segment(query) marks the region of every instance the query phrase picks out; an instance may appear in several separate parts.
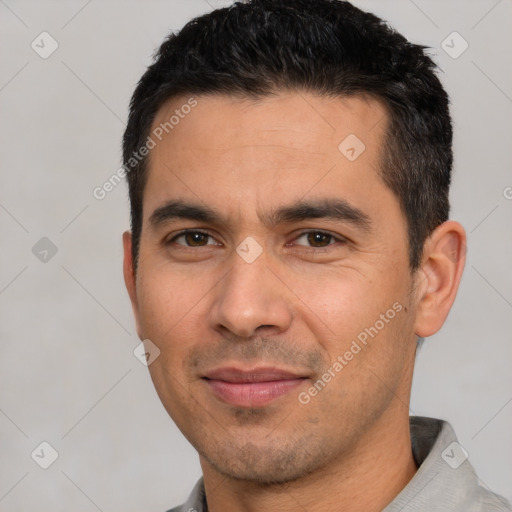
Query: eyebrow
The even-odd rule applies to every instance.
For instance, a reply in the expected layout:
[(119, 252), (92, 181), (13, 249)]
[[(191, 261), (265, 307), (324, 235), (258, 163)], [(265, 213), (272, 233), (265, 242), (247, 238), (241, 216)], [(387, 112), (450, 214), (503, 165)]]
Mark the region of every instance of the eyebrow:
[[(371, 218), (360, 209), (353, 206), (343, 199), (335, 198), (326, 198), (306, 201), (301, 200), (291, 205), (281, 207), (264, 215), (259, 216), (261, 221), (266, 227), (271, 228), (279, 224), (297, 222), (312, 219), (327, 219), (337, 221), (346, 222), (365, 231), (370, 231), (372, 226)], [(223, 216), (216, 210), (207, 206), (180, 200), (172, 200), (155, 209), (149, 219), (151, 225), (156, 228), (167, 222), (177, 219), (185, 219), (214, 224), (222, 224), (224, 220)]]

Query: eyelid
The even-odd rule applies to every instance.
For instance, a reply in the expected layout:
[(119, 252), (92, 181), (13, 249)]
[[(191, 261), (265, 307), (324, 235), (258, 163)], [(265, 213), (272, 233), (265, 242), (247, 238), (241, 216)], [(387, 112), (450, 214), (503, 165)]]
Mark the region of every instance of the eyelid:
[[(292, 240), (295, 240), (305, 235), (312, 233), (318, 233), (332, 237), (334, 241), (342, 243), (348, 243), (349, 239), (341, 235), (332, 233), (332, 232), (320, 229), (308, 229), (303, 231), (302, 231), (295, 236)], [(311, 249), (322, 249), (319, 247), (306, 246)], [(329, 245), (323, 248), (326, 248), (334, 244), (330, 243)]]

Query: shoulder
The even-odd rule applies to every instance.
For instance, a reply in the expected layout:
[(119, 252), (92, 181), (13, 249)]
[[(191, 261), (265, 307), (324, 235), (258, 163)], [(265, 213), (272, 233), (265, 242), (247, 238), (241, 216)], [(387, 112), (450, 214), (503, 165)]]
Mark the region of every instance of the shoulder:
[(512, 504), (503, 497), (485, 489), (482, 495), (482, 501), (481, 512), (512, 512)]
[(169, 510), (166, 512), (207, 512), (206, 502), (205, 498), (204, 483), (202, 476), (196, 484), (188, 498), (184, 504), (180, 505)]

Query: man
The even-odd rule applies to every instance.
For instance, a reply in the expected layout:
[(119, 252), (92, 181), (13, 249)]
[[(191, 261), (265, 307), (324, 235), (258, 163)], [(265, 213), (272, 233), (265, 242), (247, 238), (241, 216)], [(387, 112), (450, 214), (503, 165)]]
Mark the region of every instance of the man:
[(332, 0), (252, 0), (197, 18), (166, 40), (134, 93), (123, 149), (130, 192), (132, 231), (124, 234), (124, 272), (140, 338), (145, 341), (150, 372), (161, 401), (176, 424), (199, 453), (203, 475), (185, 504), (172, 511), (222, 512), (239, 511), (487, 511), (512, 510), (504, 499), (481, 487), (448, 422), (426, 418), (409, 418), (410, 390), (418, 341), (439, 331), (455, 299), (465, 260), (465, 231), (459, 223), (448, 220), (452, 133), (447, 97), (423, 48), (409, 43), (380, 20), (344, 2)]

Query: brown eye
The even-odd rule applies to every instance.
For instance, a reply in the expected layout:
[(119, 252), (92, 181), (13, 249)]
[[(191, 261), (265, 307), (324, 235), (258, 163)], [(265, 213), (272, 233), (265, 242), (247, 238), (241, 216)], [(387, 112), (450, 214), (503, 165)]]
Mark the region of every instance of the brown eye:
[(184, 235), (184, 238), (188, 245), (193, 246), (200, 246), (207, 245), (208, 240), (209, 236), (203, 233), (197, 232), (189, 232)]
[(307, 234), (307, 238), (308, 242), (314, 247), (324, 247), (328, 246), (333, 238), (330, 234), (319, 232), (311, 232)]
[(200, 231), (193, 231), (185, 231), (180, 233), (169, 240), (168, 244), (176, 243), (175, 244), (187, 247), (201, 247), (209, 245), (213, 245), (208, 241), (213, 238), (207, 233)]
[(299, 245), (300, 245), (312, 248), (325, 248), (331, 245), (336, 242), (343, 242), (344, 240), (340, 238), (339, 239), (335, 237), (331, 234), (326, 232), (318, 231), (308, 231), (310, 232), (305, 232), (298, 236), (295, 241)]

